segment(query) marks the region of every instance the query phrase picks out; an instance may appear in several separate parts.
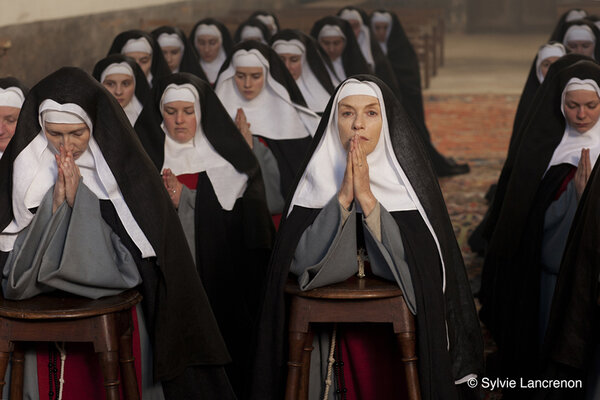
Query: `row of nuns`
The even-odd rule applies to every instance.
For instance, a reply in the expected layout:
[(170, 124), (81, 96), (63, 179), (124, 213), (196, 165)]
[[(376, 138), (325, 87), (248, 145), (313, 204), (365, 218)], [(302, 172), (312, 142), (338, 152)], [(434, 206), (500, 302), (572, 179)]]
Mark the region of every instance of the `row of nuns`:
[[(117, 35), (106, 58), (97, 62), (91, 75), (76, 67), (62, 67), (28, 90), (14, 78), (0, 79), (0, 256), (2, 292), (6, 299), (21, 300), (52, 291), (97, 299), (136, 287), (144, 299), (131, 313), (135, 324), (134, 353), (139, 386), (143, 399), (281, 399), (285, 388), (287, 349), (285, 283), (291, 275), (303, 291), (350, 279), (365, 264), (367, 273), (398, 284), (417, 323), (420, 386), (423, 399), (462, 399), (476, 395), (465, 382), (483, 373), (483, 345), (470, 285), (436, 177), (467, 172), (469, 168), (442, 156), (433, 148), (425, 125), (417, 58), (395, 14), (381, 10), (369, 17), (361, 9), (345, 8), (336, 15), (317, 20), (310, 36), (296, 30), (280, 28), (277, 17), (261, 11), (254, 14), (231, 36), (223, 24), (209, 17), (198, 22), (188, 37), (177, 27), (161, 27), (149, 33), (134, 29)], [(310, 398), (390, 399), (405, 396), (404, 370), (391, 328), (357, 324), (340, 327), (332, 340), (333, 326), (315, 331), (311, 364)], [(27, 398), (103, 398), (92, 350), (85, 345), (53, 344), (27, 347), (24, 389)]]
[(597, 160), (600, 153), (600, 36), (597, 19), (579, 8), (563, 14), (548, 42), (542, 45), (535, 56), (517, 109), (507, 157), (497, 184), (490, 191), (491, 204), (481, 224), (470, 238), (471, 247), (484, 256), (481, 288), (478, 296), (482, 306), (479, 315), (499, 347), (494, 362), (487, 365), (495, 376), (534, 379), (578, 379), (582, 384), (578, 390), (543, 389), (537, 392), (519, 389), (505, 391), (503, 398), (529, 399), (533, 398), (600, 399), (600, 360), (598, 306), (600, 262), (598, 235), (600, 224), (597, 202), (600, 189), (600, 175)]

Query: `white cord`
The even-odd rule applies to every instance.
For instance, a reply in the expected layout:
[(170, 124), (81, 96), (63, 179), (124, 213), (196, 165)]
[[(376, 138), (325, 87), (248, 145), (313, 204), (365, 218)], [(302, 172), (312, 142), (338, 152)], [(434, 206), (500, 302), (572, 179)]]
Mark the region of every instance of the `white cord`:
[(337, 324), (335, 324), (332, 334), (328, 362), (327, 374), (325, 382), (325, 390), (323, 399), (326, 400), (328, 399), (330, 388), (332, 384), (332, 379), (333, 365), (335, 361), (334, 355), (336, 343)]
[(60, 353), (61, 366), (60, 371), (59, 385), (58, 394), (58, 400), (62, 400), (64, 384), (65, 383), (64, 376), (65, 363), (67, 355), (66, 352), (66, 347), (63, 341), (62, 347), (60, 346), (59, 346), (58, 342), (54, 342), (56, 347)]

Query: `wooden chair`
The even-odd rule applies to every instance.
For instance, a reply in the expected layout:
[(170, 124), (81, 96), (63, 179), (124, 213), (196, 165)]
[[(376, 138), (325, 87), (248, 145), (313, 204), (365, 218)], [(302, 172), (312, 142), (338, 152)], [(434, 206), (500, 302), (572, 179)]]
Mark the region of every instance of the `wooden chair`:
[(139, 399), (139, 394), (132, 351), (132, 338), (133, 326), (131, 316), (131, 309), (142, 300), (141, 294), (134, 290), (129, 290), (118, 295), (94, 300), (76, 296), (62, 297), (50, 295), (41, 295), (27, 300), (11, 301), (0, 297), (0, 393), (5, 383), (4, 379), (10, 355), (12, 352), (12, 366), (10, 392), (10, 400), (21, 399), (23, 395), (24, 354), (14, 342), (92, 342), (99, 359), (102, 370), (107, 399), (119, 399), (119, 361), (121, 365), (121, 373), (124, 383), (124, 394), (126, 399)]
[(303, 292), (299, 288), (297, 282), (289, 280), (286, 285), (285, 291), (291, 298), (289, 328), (289, 350), (288, 373), (285, 400), (308, 399), (308, 383), (312, 342), (311, 323), (340, 323), (344, 322), (359, 323), (380, 323), (387, 322), (392, 323), (393, 330), (397, 338), (405, 370), (409, 399), (421, 400), (417, 366), (415, 326), (414, 318), (407, 306), (400, 288), (394, 283), (369, 276), (362, 279), (354, 277), (340, 283)]

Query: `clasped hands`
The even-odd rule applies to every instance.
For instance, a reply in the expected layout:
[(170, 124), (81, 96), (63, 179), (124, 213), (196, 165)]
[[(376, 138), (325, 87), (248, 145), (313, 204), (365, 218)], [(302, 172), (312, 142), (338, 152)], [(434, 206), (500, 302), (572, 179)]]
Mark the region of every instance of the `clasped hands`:
[(356, 134), (350, 141), (345, 172), (341, 187), (338, 196), (338, 200), (344, 208), (349, 209), (353, 200), (357, 201), (362, 209), (365, 218), (371, 213), (377, 204), (377, 200), (371, 191), (369, 173), (369, 168), (363, 147), (360, 142), (360, 137)]

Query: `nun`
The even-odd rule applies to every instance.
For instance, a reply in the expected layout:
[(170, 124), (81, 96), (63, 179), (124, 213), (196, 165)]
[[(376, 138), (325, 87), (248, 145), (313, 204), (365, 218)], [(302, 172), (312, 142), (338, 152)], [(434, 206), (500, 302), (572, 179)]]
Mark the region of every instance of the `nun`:
[(322, 113), (324, 110), (334, 89), (333, 84), (327, 70), (327, 64), (320, 52), (319, 53), (318, 45), (313, 38), (296, 30), (285, 29), (271, 38), (271, 46), (276, 53), (280, 56), (286, 67), (296, 82), (307, 104), (308, 108), (318, 113)]
[(351, 26), (349, 22), (338, 17), (330, 16), (318, 20), (313, 26), (311, 30), (311, 36), (317, 40), (324, 53), (327, 55), (333, 67), (330, 73), (334, 85), (337, 85), (348, 77), (354, 75), (372, 73), (367, 62), (361, 51)]
[(559, 41), (564, 35), (565, 29), (565, 25), (570, 22), (581, 20), (585, 19), (588, 15), (587, 11), (583, 9), (570, 9), (570, 10), (561, 15), (550, 38), (550, 41)]
[[(230, 359), (191, 256), (182, 228), (167, 192), (118, 105), (102, 85), (80, 69), (67, 67), (61, 69), (42, 80), (30, 91), (23, 106), (16, 133), (0, 163), (0, 263), (2, 267), (2, 288), (5, 298), (17, 300), (56, 290), (90, 298), (113, 295), (129, 288), (138, 288), (144, 299), (137, 310), (138, 327), (134, 330), (141, 336), (142, 397), (152, 399), (209, 398), (235, 398), (223, 367)], [(61, 367), (54, 356), (27, 363), (35, 366), (27, 372), (26, 389), (29, 398), (40, 398), (50, 392), (62, 392), (66, 398), (92, 398), (103, 393), (101, 388), (95, 389), (93, 377), (83, 378), (89, 371), (82, 353), (68, 346), (59, 350), (67, 365), (60, 387), (45, 386)], [(54, 376), (53, 382), (59, 382), (59, 376)]]
[(233, 44), (229, 30), (222, 23), (211, 18), (207, 18), (200, 21), (195, 25), (190, 34), (189, 40), (193, 43), (199, 59), (200, 66), (208, 81), (214, 88), (219, 72), (226, 59), (230, 55)]
[(268, 205), (277, 227), (286, 197), (301, 166), (319, 121), (319, 117), (309, 109), (294, 79), (277, 54), (271, 48), (256, 41), (247, 41), (235, 46), (231, 57), (225, 64), (217, 82), (216, 93), (227, 111), (247, 140), (258, 159), (265, 183)]
[(268, 27), (272, 36), (278, 33), (281, 29), (278, 18), (275, 14), (260, 10), (254, 12), (248, 19), (257, 19), (259, 20)]
[(241, 24), (240, 24), (236, 31), (234, 35), (234, 42), (237, 44), (244, 41), (252, 40), (260, 42), (264, 44), (268, 44), (270, 40), (272, 34), (270, 29), (260, 19), (254, 18), (250, 18)]
[(501, 362), (501, 372), (507, 376), (532, 376), (539, 372), (540, 350), (546, 330), (553, 293), (566, 241), (576, 209), (600, 150), (600, 87), (600, 66), (588, 59), (579, 61), (546, 78), (540, 92), (539, 105), (531, 109), (527, 118), (527, 131), (522, 134), (506, 185), (484, 263), (480, 296), (482, 306), (480, 317), (490, 330), (497, 344)]
[(225, 369), (236, 392), (240, 397), (244, 369), (248, 363), (249, 348), (244, 333), (252, 330), (256, 320), (259, 292), (263, 285), (274, 236), (274, 229), (268, 209), (259, 164), (229, 115), (208, 84), (190, 74), (179, 73), (157, 82), (152, 110), (159, 116), (161, 137), (154, 142), (161, 145), (159, 149), (149, 149), (151, 153), (160, 153), (163, 183), (177, 211), (201, 279), (233, 362)]
[(152, 86), (153, 79), (169, 75), (171, 72), (160, 47), (156, 40), (149, 34), (140, 30), (130, 30), (121, 33), (115, 37), (107, 55), (116, 54), (123, 54), (132, 58), (136, 61), (144, 73), (150, 86)]
[(20, 81), (12, 77), (0, 78), (0, 158), (2, 158), (4, 152), (15, 132), (20, 111), (28, 90)]
[[(439, 187), (421, 143), (401, 105), (383, 82), (373, 76), (362, 75), (347, 80), (338, 87), (323, 116), (304, 167), (298, 178), (286, 209), (269, 268), (268, 285), (257, 332), (251, 399), (280, 399), (284, 386), (286, 348), (284, 286), (290, 272), (295, 276), (302, 291), (343, 281), (361, 272), (370, 273), (398, 284), (403, 291), (409, 308), (416, 316), (419, 376), (423, 398), (458, 399), (459, 385), (482, 371), (482, 341), (473, 301), (462, 260)], [(386, 398), (400, 398), (403, 388), (398, 384), (400, 371), (383, 367), (388, 362), (367, 366), (350, 358), (335, 360), (344, 372), (336, 374), (332, 383), (327, 383), (319, 373), (331, 367), (329, 341), (322, 337), (315, 339), (310, 380), (310, 398), (332, 398), (337, 390), (350, 398)], [(379, 361), (390, 357), (393, 351), (384, 345), (371, 358)], [(377, 371), (376, 382), (359, 372)], [(364, 344), (376, 349), (380, 340), (365, 340)], [(359, 259), (369, 261), (371, 272), (366, 268), (362, 271)], [(265, 370), (274, 371), (270, 375), (259, 372)]]
[(199, 64), (199, 61), (196, 53), (182, 30), (176, 27), (166, 26), (161, 26), (150, 33), (157, 41), (162, 51), (164, 57), (172, 73), (183, 72), (191, 73), (199, 77), (204, 80), (208, 80)]
[(351, 25), (357, 41), (366, 60), (371, 70), (377, 76), (381, 79), (396, 93), (398, 89), (398, 83), (390, 62), (382, 50), (373, 34), (372, 34), (368, 16), (365, 11), (358, 8), (349, 6), (342, 9), (337, 13), (339, 17), (348, 21)]
[(140, 67), (132, 58), (119, 54), (113, 54), (99, 61), (95, 66), (93, 71), (93, 75), (115, 98), (123, 109), (131, 125), (134, 126), (143, 108), (143, 104), (149, 96), (150, 92), (150, 88)]
[(598, 254), (599, 215), (598, 208), (600, 183), (599, 176), (600, 164), (596, 163), (592, 171), (586, 188), (579, 202), (578, 209), (573, 220), (558, 275), (543, 349), (545, 372), (547, 378), (580, 380), (584, 383), (581, 391), (563, 390), (557, 396), (556, 390), (552, 393), (555, 399), (579, 399), (592, 400), (600, 397), (600, 350), (597, 339), (598, 315), (598, 300), (599, 292), (598, 279), (600, 275), (600, 258)]
[(568, 53), (572, 53), (584, 55), (592, 58), (596, 60), (600, 60), (600, 44), (598, 43), (600, 40), (600, 31), (596, 25), (592, 22), (587, 20), (581, 20), (570, 22), (565, 24), (564, 28), (565, 28), (563, 36), (557, 40), (564, 45)]

